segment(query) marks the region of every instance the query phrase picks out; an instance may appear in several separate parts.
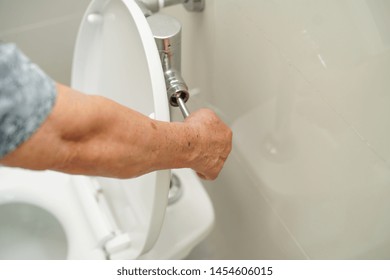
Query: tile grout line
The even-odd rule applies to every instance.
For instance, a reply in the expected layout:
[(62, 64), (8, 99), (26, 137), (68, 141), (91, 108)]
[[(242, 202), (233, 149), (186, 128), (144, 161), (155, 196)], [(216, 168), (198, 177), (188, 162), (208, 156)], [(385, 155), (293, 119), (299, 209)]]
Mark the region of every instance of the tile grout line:
[[(378, 152), (371, 144), (359, 131), (356, 127), (343, 116), (343, 114), (334, 108), (327, 99), (323, 97), (322, 91), (315, 86), (298, 67), (279, 47), (278, 45), (271, 40), (267, 34), (256, 22), (256, 21), (246, 15), (241, 6), (232, 0), (228, 1), (234, 6), (235, 6), (244, 19), (254, 26), (262, 35), (266, 43), (270, 45), (279, 55), (284, 62), (295, 70), (298, 74), (314, 91), (315, 95), (319, 98), (321, 102), (339, 117), (346, 127), (351, 129), (354, 135), (366, 146), (368, 150), (390, 170), (390, 163), (382, 156)], [(308, 259), (310, 259), (308, 255), (302, 247), (299, 242), (288, 228), (283, 219), (272, 206), (269, 201), (267, 197), (260, 190), (260, 193), (264, 198), (267, 202), (267, 203), (275, 214), (280, 220), (283, 225), (296, 243)], [(249, 174), (252, 172), (247, 172), (253, 181), (253, 175)]]

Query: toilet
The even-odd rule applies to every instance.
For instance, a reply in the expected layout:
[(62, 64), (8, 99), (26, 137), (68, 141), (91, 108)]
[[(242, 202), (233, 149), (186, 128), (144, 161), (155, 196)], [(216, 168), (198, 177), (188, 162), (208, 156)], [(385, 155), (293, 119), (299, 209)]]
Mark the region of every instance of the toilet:
[[(138, 178), (125, 180), (108, 178), (70, 175), (52, 171), (31, 171), (15, 168), (0, 167), (0, 259), (182, 259), (210, 232), (214, 222), (214, 214), (211, 202), (196, 174), (191, 169), (167, 170), (156, 171)], [(76, 43), (72, 73), (72, 87), (86, 93), (99, 94), (138, 111), (152, 118), (163, 121), (170, 121), (170, 112), (163, 73), (157, 48), (149, 26), (142, 12), (134, 0), (93, 0), (87, 10), (82, 21)]]

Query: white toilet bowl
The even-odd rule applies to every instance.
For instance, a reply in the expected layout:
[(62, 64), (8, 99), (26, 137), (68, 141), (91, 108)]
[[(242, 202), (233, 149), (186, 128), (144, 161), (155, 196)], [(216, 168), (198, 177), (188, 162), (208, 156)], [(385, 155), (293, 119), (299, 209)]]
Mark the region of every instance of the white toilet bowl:
[[(1, 167), (0, 175), (0, 259), (173, 259), (184, 258), (195, 245), (207, 235), (211, 229), (214, 219), (212, 206), (199, 180), (191, 170), (185, 169), (173, 171), (182, 183), (182, 195), (177, 201), (168, 206), (162, 228), (158, 232), (157, 242), (153, 243), (150, 250), (143, 250), (148, 233), (153, 226), (147, 226), (149, 209), (144, 209), (141, 200), (138, 205), (130, 204), (121, 185), (127, 181), (75, 176), (49, 171), (37, 172)], [(119, 185), (101, 188), (100, 184), (106, 184), (108, 180)], [(104, 194), (108, 189), (110, 196)], [(167, 200), (163, 196), (160, 200)]]
[(87, 188), (92, 185), (87, 177), (73, 176), (49, 171), (37, 172), (1, 167), (0, 172), (0, 220), (1, 224), (0, 235), (0, 259), (64, 259), (68, 258), (75, 259), (105, 259), (104, 253), (97, 246), (92, 227), (88, 221), (83, 209), (82, 201), (78, 197), (76, 187)]
[[(185, 169), (173, 171), (181, 182), (182, 194), (180, 198), (168, 206), (168, 197), (171, 175), (169, 170), (153, 172), (135, 179), (127, 180), (73, 176), (51, 171), (37, 172), (0, 167), (0, 259), (149, 259), (183, 258), (210, 231), (214, 220), (214, 215), (211, 203), (199, 180), (193, 171)], [(158, 120), (169, 121), (169, 109), (163, 72), (154, 39), (146, 20), (139, 8), (133, 0), (93, 0), (83, 19), (76, 44), (72, 75), (72, 87), (87, 93), (100, 94)]]

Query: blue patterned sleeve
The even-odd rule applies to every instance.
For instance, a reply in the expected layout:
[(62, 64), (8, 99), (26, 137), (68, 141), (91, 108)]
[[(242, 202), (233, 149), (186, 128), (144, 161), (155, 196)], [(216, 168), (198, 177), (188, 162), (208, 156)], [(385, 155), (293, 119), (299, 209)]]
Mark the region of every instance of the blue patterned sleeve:
[(30, 62), (28, 58), (13, 44), (0, 43), (0, 158), (14, 150), (31, 136), (45, 120), (53, 108), (56, 98), (56, 89), (54, 81), (50, 78), (36, 65)]

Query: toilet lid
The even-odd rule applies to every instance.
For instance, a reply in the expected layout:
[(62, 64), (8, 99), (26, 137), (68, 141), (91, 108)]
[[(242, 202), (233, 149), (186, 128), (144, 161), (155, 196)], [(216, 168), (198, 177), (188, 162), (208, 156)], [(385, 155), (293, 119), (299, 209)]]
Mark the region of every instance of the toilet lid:
[[(160, 60), (153, 36), (146, 19), (134, 0), (93, 0), (87, 10), (82, 21), (76, 43), (72, 73), (72, 87), (85, 93), (98, 94), (104, 96), (153, 118), (163, 121), (170, 121), (169, 110), (164, 78)], [(170, 171), (165, 170), (151, 173), (135, 179), (125, 180), (98, 178), (99, 183), (103, 189), (111, 209), (121, 230), (129, 233), (132, 239), (132, 245), (139, 255), (149, 250), (154, 244), (160, 232), (164, 217), (167, 202), (170, 179)]]

